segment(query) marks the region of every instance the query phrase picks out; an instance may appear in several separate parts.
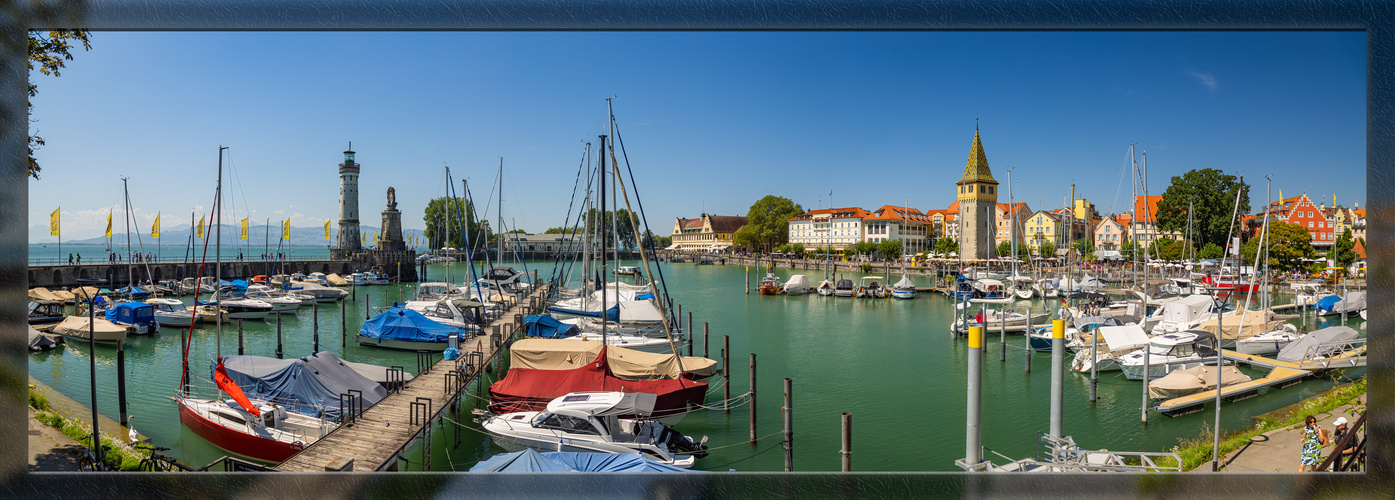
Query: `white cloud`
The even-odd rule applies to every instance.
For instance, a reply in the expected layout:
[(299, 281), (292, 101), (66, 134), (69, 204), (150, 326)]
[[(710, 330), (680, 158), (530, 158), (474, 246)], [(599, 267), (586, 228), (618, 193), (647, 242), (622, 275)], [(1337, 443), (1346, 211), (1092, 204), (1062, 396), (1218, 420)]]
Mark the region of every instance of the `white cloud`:
[(1207, 87), (1213, 93), (1218, 89), (1218, 83), (1214, 75), (1208, 73), (1204, 73), (1196, 71), (1190, 71), (1191, 76), (1195, 77), (1199, 83)]

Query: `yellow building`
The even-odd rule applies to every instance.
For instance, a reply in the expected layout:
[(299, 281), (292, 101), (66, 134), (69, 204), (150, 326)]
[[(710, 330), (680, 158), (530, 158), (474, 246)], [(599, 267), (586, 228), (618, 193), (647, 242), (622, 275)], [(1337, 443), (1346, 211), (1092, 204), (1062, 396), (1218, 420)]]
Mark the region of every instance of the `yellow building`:
[(732, 235), (747, 224), (747, 218), (739, 216), (723, 216), (704, 214), (699, 218), (691, 219), (677, 218), (672, 236), (672, 245), (667, 249), (674, 250), (703, 251), (715, 252), (726, 250), (733, 246)]
[[(1040, 210), (1027, 219), (1025, 226), (1025, 233), (1026, 241), (1033, 253), (1038, 255), (1041, 244), (1050, 241), (1058, 249), (1063, 248), (1064, 238), (1062, 215), (1051, 211)], [(1054, 255), (1041, 255), (1043, 257), (1051, 257)]]

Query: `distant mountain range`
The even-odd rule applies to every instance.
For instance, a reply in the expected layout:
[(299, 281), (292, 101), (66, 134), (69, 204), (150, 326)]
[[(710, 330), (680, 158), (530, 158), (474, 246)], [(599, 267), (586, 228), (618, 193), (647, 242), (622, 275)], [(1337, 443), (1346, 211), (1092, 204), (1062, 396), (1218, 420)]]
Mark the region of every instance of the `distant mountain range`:
[[(323, 226), (315, 227), (290, 227), (290, 241), (280, 241), (281, 231), (279, 225), (249, 225), (248, 244), (252, 246), (269, 246), (274, 248), (278, 243), (288, 246), (334, 246), (335, 240), (326, 241)], [(161, 240), (164, 246), (189, 241), (192, 229), (162, 228)], [(234, 242), (243, 243), (239, 238), (240, 226), (236, 224), (222, 224), (222, 241), (225, 246), (231, 246)], [(98, 237), (78, 240), (63, 240), (64, 244), (105, 244), (108, 238)], [(409, 240), (414, 237), (418, 239), (424, 239), (423, 231), (415, 229), (403, 229), (403, 238)], [(125, 244), (126, 233), (114, 231), (112, 239), (114, 243)], [(331, 237), (337, 239), (337, 225), (331, 225)], [(373, 238), (376, 228), (368, 227), (368, 238)], [(141, 235), (141, 239), (148, 243), (152, 241), (148, 233)], [(136, 233), (131, 233), (132, 244), (137, 241)]]

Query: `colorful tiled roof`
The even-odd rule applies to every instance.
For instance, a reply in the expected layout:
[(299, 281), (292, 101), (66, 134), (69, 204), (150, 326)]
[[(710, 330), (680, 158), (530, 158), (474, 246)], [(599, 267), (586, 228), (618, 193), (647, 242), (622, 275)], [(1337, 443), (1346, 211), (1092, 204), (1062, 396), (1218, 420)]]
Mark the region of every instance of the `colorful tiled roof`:
[(844, 208), (837, 208), (812, 210), (789, 219), (790, 221), (811, 219), (815, 215), (824, 214), (828, 214), (833, 218), (865, 218), (873, 215), (869, 212), (859, 207), (848, 207)]
[(708, 218), (711, 224), (713, 232), (718, 233), (734, 233), (740, 229), (748, 223), (747, 217), (741, 216), (723, 216), (709, 215)]
[(998, 184), (991, 174), (984, 150), (982, 146), (979, 132), (976, 128), (970, 155), (966, 163), (966, 168), (962, 178), (957, 184), (964, 184), (970, 182), (978, 182), (994, 184)]
[(1151, 195), (1146, 197), (1146, 206), (1144, 196), (1135, 196), (1134, 213), (1142, 223), (1153, 223), (1157, 220), (1158, 206), (1158, 202), (1162, 199), (1162, 195)]
[(932, 222), (932, 220), (923, 213), (913, 208), (888, 205), (885, 205), (872, 212), (870, 216), (865, 219), (870, 220), (899, 220), (919, 222)]

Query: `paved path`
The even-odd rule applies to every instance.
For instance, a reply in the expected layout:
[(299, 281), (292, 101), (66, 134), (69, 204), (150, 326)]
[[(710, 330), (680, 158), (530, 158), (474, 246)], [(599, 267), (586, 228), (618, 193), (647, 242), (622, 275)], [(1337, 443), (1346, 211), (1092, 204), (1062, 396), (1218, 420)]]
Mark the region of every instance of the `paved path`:
[[(1295, 472), (1299, 470), (1299, 462), (1302, 440), (1302, 424), (1300, 423), (1267, 432), (1253, 438), (1250, 443), (1226, 456), (1221, 469), (1225, 472)], [(1315, 415), (1321, 428), (1327, 429), (1330, 435), (1335, 428), (1332, 423), (1338, 416), (1345, 416), (1351, 424), (1360, 416), (1352, 413), (1356, 405), (1348, 404), (1330, 411)], [(1209, 462), (1192, 470), (1191, 472), (1209, 472), (1211, 468)], [(1321, 451), (1324, 458), (1333, 451), (1331, 447), (1326, 447)], [(1358, 399), (1361, 407), (1365, 407), (1366, 395), (1362, 394)]]
[[(61, 432), (38, 421), (35, 417), (35, 410), (28, 408), (28, 446), (29, 454), (28, 471), (77, 471), (77, 457), (84, 452), (84, 446)], [(45, 394), (52, 408), (59, 413), (71, 418), (75, 418), (90, 425), (91, 409), (30, 376), (29, 383)], [(130, 430), (105, 415), (100, 415), (100, 429), (103, 434), (125, 438)], [(143, 435), (138, 435), (142, 443), (149, 439)], [(138, 423), (137, 419), (133, 419), (131, 423)]]

